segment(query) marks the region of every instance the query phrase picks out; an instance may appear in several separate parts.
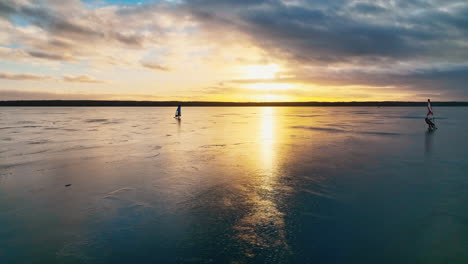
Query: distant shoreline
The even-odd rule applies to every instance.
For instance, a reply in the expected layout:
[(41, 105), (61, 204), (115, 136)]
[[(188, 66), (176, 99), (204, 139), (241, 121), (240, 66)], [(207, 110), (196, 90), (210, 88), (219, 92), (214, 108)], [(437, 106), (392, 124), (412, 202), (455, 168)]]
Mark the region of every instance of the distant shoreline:
[[(203, 107), (242, 106), (250, 106), (254, 107), (261, 106), (342, 106), (373, 106), (377, 107), (426, 106), (427, 102), (423, 101), (419, 102), (389, 101), (375, 101), (353, 102), (223, 102), (191, 101), (187, 102), (175, 101), (117, 101), (95, 100), (18, 100), (16, 101), (0, 101), (0, 107), (14, 107), (18, 106), (23, 107), (162, 107), (182, 105), (188, 107), (192, 106)], [(431, 103), (434, 106), (468, 106), (468, 102), (461, 102), (451, 101), (439, 102), (435, 101)]]

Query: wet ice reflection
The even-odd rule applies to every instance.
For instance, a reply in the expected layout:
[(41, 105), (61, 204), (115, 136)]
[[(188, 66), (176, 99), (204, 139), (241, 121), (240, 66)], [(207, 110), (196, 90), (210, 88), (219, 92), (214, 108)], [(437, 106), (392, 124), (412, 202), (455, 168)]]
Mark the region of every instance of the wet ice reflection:
[[(440, 129), (427, 135), (424, 122), (425, 108), (254, 107), (228, 108), (185, 108), (181, 121), (173, 118), (174, 108), (5, 108), (0, 114), (0, 259), (5, 255), (8, 263), (30, 263), (33, 258), (47, 262), (106, 262), (118, 263), (141, 262), (168, 263), (186, 262), (247, 263), (299, 263), (304, 259), (321, 263), (349, 263), (347, 256), (365, 256), (377, 263), (384, 263), (378, 256), (403, 246), (419, 254), (406, 255), (415, 263), (423, 252), (451, 252), (456, 260), (463, 260), (463, 252), (442, 250), (435, 243), (443, 234), (431, 230), (432, 225), (459, 232), (459, 245), (466, 243), (467, 232), (462, 223), (466, 201), (462, 186), (466, 185), (467, 156), (466, 123), (467, 109), (452, 108), (438, 109)], [(394, 254), (393, 264), (409, 259)], [(432, 215), (434, 205), (442, 216)], [(426, 159), (430, 153), (431, 163)]]
[[(288, 246), (285, 237), (285, 232), (284, 213), (280, 212), (277, 203), (280, 198), (277, 194), (277, 190), (278, 184), (277, 180), (281, 175), (277, 168), (277, 146), (279, 145), (276, 139), (277, 133), (276, 129), (277, 116), (274, 108), (267, 107), (260, 109), (261, 120), (258, 124), (258, 138), (254, 141), (258, 142), (258, 150), (250, 155), (258, 155), (258, 162), (252, 170), (254, 173), (248, 175), (250, 182), (246, 185), (251, 187), (243, 190), (243, 194), (246, 198), (247, 212), (243, 218), (239, 220), (234, 228), (238, 233), (238, 237), (247, 243), (252, 246), (245, 247), (245, 257), (255, 257), (255, 248), (273, 248), (281, 251), (281, 254), (287, 253)], [(277, 261), (279, 256), (276, 256)]]

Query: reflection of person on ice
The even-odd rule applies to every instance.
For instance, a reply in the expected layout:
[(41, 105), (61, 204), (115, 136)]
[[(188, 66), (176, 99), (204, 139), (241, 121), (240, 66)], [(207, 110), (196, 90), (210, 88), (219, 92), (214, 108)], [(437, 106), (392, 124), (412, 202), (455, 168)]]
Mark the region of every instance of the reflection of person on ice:
[(428, 116), (427, 118), (426, 116), (425, 121), (428, 125), (428, 128), (431, 129), (431, 130), (436, 128), (434, 123), (433, 123)]
[(428, 106), (427, 104), (428, 111), (425, 120), (426, 124), (428, 124), (428, 128), (431, 130), (436, 129), (436, 127), (433, 121), (430, 117), (431, 115), (433, 120), (434, 119), (430, 99), (428, 99)]

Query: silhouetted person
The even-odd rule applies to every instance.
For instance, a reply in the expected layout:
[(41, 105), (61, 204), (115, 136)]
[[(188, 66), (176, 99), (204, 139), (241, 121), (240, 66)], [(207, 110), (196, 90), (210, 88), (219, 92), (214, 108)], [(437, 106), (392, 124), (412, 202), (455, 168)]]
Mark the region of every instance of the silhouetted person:
[(428, 124), (428, 128), (432, 130), (436, 128), (434, 122), (430, 118), (431, 115), (433, 119), (434, 118), (434, 114), (433, 113), (430, 99), (428, 99), (427, 102), (428, 102), (427, 106), (428, 112), (427, 112), (425, 120), (426, 124)]
[(174, 117), (179, 119), (181, 116), (181, 105), (178, 105), (176, 112)]

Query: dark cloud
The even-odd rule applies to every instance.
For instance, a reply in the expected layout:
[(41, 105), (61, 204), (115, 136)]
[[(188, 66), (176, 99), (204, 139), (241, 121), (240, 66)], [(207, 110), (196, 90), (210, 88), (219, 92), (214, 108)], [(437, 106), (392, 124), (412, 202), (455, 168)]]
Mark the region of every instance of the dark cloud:
[(464, 6), (462, 6), (451, 12), (444, 11), (437, 9), (430, 9), (421, 11), (420, 14), (409, 18), (408, 21), (411, 24), (419, 25), (421, 29), (430, 31), (434, 35), (435, 39), (442, 41), (443, 39), (436, 37), (452, 37), (448, 40), (448, 44), (453, 41), (460, 38), (466, 38), (466, 34), (468, 33), (468, 3)]
[(28, 54), (33, 57), (44, 59), (54, 60), (61, 61), (67, 61), (72, 60), (68, 57), (63, 55), (58, 54), (54, 54), (38, 51), (27, 51), (27, 55)]
[(142, 66), (143, 66), (150, 69), (162, 71), (170, 71), (170, 69), (166, 67), (156, 63), (146, 62), (141, 62)]
[(368, 14), (377, 14), (382, 13), (387, 11), (386, 9), (381, 7), (377, 5), (366, 3), (358, 2), (353, 6), (353, 10), (361, 13)]
[(94, 41), (105, 37), (104, 33), (92, 28), (71, 21), (63, 14), (57, 13), (52, 10), (46, 8), (41, 6), (25, 6), (20, 8), (17, 14), (22, 16), (25, 19), (42, 28), (47, 30), (51, 34), (55, 36), (59, 36), (66, 37), (73, 39), (85, 39), (89, 41)]
[[(247, 1), (253, 4), (263, 3), (259, 7), (247, 5), (239, 10), (232, 10), (223, 6), (232, 1), (223, 1), (224, 5), (216, 9), (200, 7), (190, 2), (194, 14), (202, 21), (206, 21), (208, 28), (210, 23), (225, 23), (229, 26), (236, 25), (237, 29), (247, 34), (255, 39), (256, 43), (269, 50), (288, 55), (290, 59), (298, 60), (302, 62), (313, 61), (325, 63), (332, 63), (344, 61), (357, 57), (387, 57), (397, 61), (428, 56), (432, 58), (443, 59), (450, 54), (440, 52), (441, 48), (455, 52), (466, 53), (466, 48), (460, 45), (460, 41), (466, 40), (466, 35), (458, 31), (468, 29), (468, 17), (461, 7), (451, 13), (438, 11), (438, 7), (431, 7), (422, 2), (413, 1), (412, 5), (418, 5), (422, 10), (414, 14), (407, 10), (398, 9), (393, 6), (387, 6), (351, 1), (335, 3), (313, 5), (306, 0), (300, 5), (285, 4), (281, 1)], [(427, 24), (443, 24), (446, 28), (442, 30), (431, 30)], [(360, 17), (355, 13), (377, 14), (377, 17)], [(468, 8), (468, 3), (460, 1), (459, 5)], [(211, 1), (197, 1), (197, 3), (208, 3)]]
[(63, 49), (69, 49), (73, 47), (73, 44), (69, 43), (71, 42), (61, 40), (59, 39), (53, 39), (49, 41), (48, 40), (48, 45), (49, 45), (56, 48)]
[(67, 21), (66, 21), (59, 18), (57, 19), (48, 20), (46, 26), (53, 33), (60, 35), (67, 36), (65, 35), (80, 37), (90, 40), (95, 39), (104, 38), (104, 33)]
[(114, 35), (115, 39), (119, 41), (128, 45), (137, 46), (137, 47), (142, 45), (143, 39), (141, 36), (135, 34), (127, 35), (120, 33), (114, 33)]
[(10, 3), (6, 2), (0, 1), (0, 15), (7, 15), (7, 16), (15, 12), (16, 11), (15, 6)]
[(234, 1), (230, 0), (191, 0), (186, 2), (193, 6), (197, 6), (205, 8), (231, 8), (235, 7), (246, 8), (253, 6), (257, 6), (257, 5), (273, 3), (275, 1), (267, 0), (238, 0)]
[(268, 47), (277, 47), (296, 58), (302, 58), (302, 60), (315, 60), (325, 62), (343, 61), (351, 57), (376, 56), (397, 58), (420, 55), (427, 52), (427, 47), (418, 45), (421, 38), (431, 38), (422, 32), (400, 26), (364, 22), (354, 20), (349, 17), (317, 10), (298, 8), (285, 7), (281, 9), (251, 13), (246, 13), (245, 18), (250, 24), (249, 28), (250, 34), (261, 37), (264, 41), (269, 40)]

